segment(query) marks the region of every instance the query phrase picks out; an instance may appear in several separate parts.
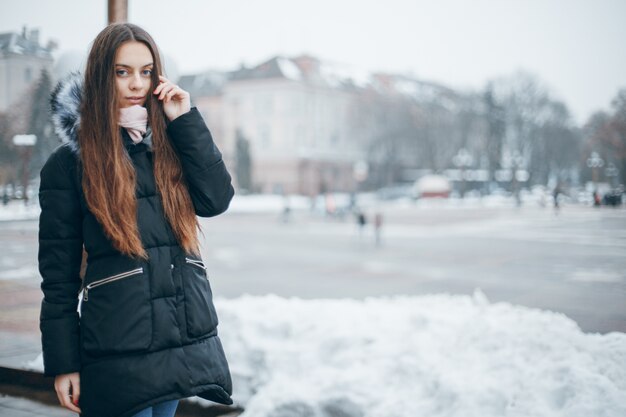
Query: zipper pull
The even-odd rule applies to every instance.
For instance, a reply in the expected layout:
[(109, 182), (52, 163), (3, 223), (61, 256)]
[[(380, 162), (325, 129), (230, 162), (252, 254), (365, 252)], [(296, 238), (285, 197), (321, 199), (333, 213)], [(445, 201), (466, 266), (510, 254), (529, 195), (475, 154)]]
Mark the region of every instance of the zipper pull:
[(86, 286), (84, 289), (84, 294), (83, 301), (88, 301), (88, 289)]

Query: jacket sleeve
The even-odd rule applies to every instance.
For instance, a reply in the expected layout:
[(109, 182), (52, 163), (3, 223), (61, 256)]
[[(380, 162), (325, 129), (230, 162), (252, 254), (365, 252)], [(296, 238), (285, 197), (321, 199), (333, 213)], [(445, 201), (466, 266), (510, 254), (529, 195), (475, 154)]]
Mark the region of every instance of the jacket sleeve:
[(231, 183), (231, 177), (223, 161), (221, 153), (215, 144), (210, 132), (196, 107), (192, 107), (190, 111), (174, 119), (167, 127), (167, 133), (181, 161), (183, 172), (188, 185), (191, 198), (197, 215), (203, 217), (210, 217), (218, 215), (226, 211), (234, 194), (234, 189)]
[(60, 161), (58, 149), (49, 158), (40, 172), (39, 200), (41, 211), (39, 222), (39, 247), (38, 256), (39, 270), (43, 280), (41, 286), (44, 296), (41, 306), (40, 321), (44, 367), (44, 375), (51, 376), (80, 371), (80, 340), (78, 307), (78, 295), (81, 286), (80, 271), (83, 244), (82, 233), (82, 218), (78, 191), (67, 170)]

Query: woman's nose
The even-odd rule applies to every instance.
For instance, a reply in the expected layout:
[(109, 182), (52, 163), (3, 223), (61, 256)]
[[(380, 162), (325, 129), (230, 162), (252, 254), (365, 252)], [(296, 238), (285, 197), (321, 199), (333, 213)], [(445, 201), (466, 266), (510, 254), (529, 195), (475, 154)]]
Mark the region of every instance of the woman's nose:
[(141, 79), (139, 74), (134, 74), (131, 79), (130, 82), (130, 88), (133, 89), (137, 89), (141, 87)]

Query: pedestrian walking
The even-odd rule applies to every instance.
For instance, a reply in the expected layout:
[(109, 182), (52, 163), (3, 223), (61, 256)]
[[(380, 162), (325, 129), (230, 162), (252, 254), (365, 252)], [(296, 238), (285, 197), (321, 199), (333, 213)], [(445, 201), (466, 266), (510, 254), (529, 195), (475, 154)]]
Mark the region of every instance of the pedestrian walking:
[[(231, 178), (210, 133), (197, 108), (191, 106), (189, 93), (164, 77), (159, 52), (150, 34), (134, 24), (110, 24), (94, 39), (83, 76), (76, 73), (59, 83), (52, 95), (52, 115), (56, 131), (64, 141), (51, 155), (40, 172), (39, 269), (43, 279), (40, 324), (45, 375), (55, 377), (55, 388), (60, 404), (84, 417), (173, 416), (180, 399), (195, 395), (222, 404), (231, 404), (232, 384), (228, 365), (217, 331), (218, 322), (207, 272), (199, 250), (197, 216), (212, 217), (226, 211), (234, 194)], [(85, 275), (81, 283), (80, 272), (83, 249), (87, 254)]]
[(561, 190), (559, 185), (558, 183), (553, 191), (553, 202), (555, 214), (558, 214), (560, 207), (559, 195), (561, 194)]
[(383, 221), (383, 217), (382, 213), (378, 212), (376, 212), (374, 218), (374, 222), (375, 242), (376, 246), (380, 246), (381, 242), (381, 232)]
[(282, 212), (281, 219), (283, 223), (288, 223), (290, 219), (291, 209), (290, 205), (289, 196), (285, 194), (283, 196), (283, 207)]
[(356, 219), (358, 227), (359, 233), (359, 239), (361, 239), (363, 235), (365, 227), (367, 223), (367, 218), (365, 214), (362, 210), (358, 209), (357, 210), (356, 215)]
[(601, 205), (601, 199), (599, 194), (597, 190), (595, 188), (592, 195), (593, 199), (593, 206), (596, 207), (600, 207)]

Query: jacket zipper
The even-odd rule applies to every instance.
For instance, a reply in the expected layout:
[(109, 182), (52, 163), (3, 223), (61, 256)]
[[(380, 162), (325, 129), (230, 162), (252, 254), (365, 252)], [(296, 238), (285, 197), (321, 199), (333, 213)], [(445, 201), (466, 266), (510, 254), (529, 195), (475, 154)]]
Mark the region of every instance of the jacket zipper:
[(121, 279), (129, 277), (135, 275), (143, 273), (143, 267), (140, 267), (133, 270), (128, 271), (98, 280), (91, 283), (84, 287), (84, 295), (83, 300), (88, 302), (88, 291), (93, 288), (102, 285)]
[(185, 260), (186, 262), (199, 267), (205, 270), (207, 269), (203, 262), (198, 260), (191, 259), (186, 257)]

